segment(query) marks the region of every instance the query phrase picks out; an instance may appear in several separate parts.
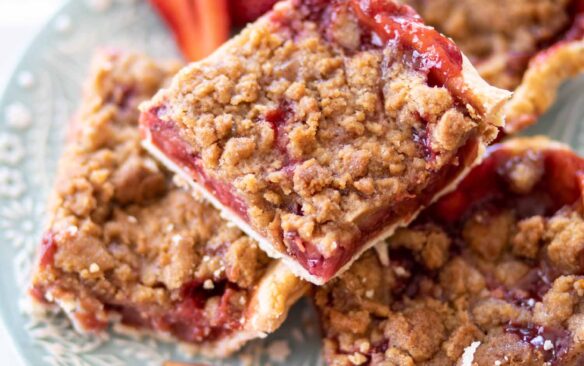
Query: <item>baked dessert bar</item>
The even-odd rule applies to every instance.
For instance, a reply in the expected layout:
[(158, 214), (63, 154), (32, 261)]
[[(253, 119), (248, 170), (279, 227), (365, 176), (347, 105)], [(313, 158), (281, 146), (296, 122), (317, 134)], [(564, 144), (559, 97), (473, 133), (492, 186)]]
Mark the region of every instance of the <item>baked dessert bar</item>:
[(492, 0), (488, 1), (474, 0), (403, 0), (418, 11), (426, 22), (453, 39), (475, 66), (483, 78), (495, 86), (516, 91), (506, 110), (507, 120), (506, 132), (515, 132), (535, 122), (539, 116), (546, 111), (556, 98), (558, 88), (561, 82), (584, 71), (584, 0)]
[(452, 42), (424, 24), (412, 8), (387, 0), (302, 0), (278, 2), (273, 10), (245, 29), (207, 59), (191, 64), (179, 72), (170, 85), (142, 107), (141, 126), (144, 132), (144, 146), (169, 168), (179, 174), (245, 232), (254, 237), (270, 256), (283, 259), (296, 274), (316, 284), (322, 284), (346, 268), (365, 250), (414, 218), (419, 209), (446, 190), (450, 184), (481, 157), (483, 146), (493, 139), (502, 123), (501, 109), (509, 94), (486, 84)]
[(457, 189), (424, 211), (412, 225), (395, 233), (385, 245), (364, 254), (349, 270), (325, 286), (315, 290), (315, 301), (321, 316), (326, 361), (332, 365), (582, 365), (584, 360), (584, 160), (563, 146), (543, 138), (523, 138), (493, 147), (485, 161), (468, 175)]
[(198, 200), (173, 182), (172, 175), (161, 167), (141, 149), (137, 105), (161, 87), (164, 80), (177, 70), (176, 64), (158, 64), (141, 55), (104, 51), (95, 58), (81, 108), (75, 118), (60, 166), (49, 208), (49, 222), (40, 246), (38, 265), (33, 277), (31, 295), (40, 305), (60, 308), (69, 316), (78, 332), (99, 333), (114, 323), (116, 330), (133, 330), (184, 343), (188, 349), (212, 356), (225, 356), (238, 348), (247, 340), (262, 336), (278, 327), (286, 316), (288, 309), (307, 287), (281, 263), (268, 258), (253, 240), (221, 218), (219, 212), (209, 204)]

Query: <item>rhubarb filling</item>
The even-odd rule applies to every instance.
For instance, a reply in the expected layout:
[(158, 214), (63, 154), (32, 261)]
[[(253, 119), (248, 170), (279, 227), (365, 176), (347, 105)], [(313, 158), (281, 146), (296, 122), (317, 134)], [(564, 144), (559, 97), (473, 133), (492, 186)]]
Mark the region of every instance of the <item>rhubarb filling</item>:
[(584, 232), (583, 191), (584, 160), (568, 150), (553, 145), (509, 146), (502, 145), (491, 150), (483, 163), (471, 171), (455, 191), (445, 196), (427, 209), (407, 228), (398, 230), (388, 241), (387, 255), (366, 252), (349, 271), (317, 291), (315, 300), (321, 314), (325, 339), (325, 356), (329, 364), (376, 364), (384, 362), (454, 364), (461, 359), (464, 349), (474, 342), (479, 344), (473, 359), (479, 365), (503, 364), (506, 359), (522, 364), (579, 365), (584, 359), (584, 343), (579, 337), (581, 310), (584, 303)]
[[(296, 231), (283, 231), (281, 239), (286, 245), (288, 255), (303, 266), (310, 274), (326, 279), (333, 277), (368, 241), (374, 239), (388, 227), (411, 220), (420, 209), (431, 202), (433, 198), (450, 184), (478, 158), (480, 144), (477, 138), (469, 138), (468, 142), (460, 148), (456, 156), (451, 163), (434, 174), (431, 181), (421, 193), (405, 197), (401, 200), (381, 208), (365, 217), (361, 217), (357, 225), (359, 232), (351, 237), (350, 241), (341, 243), (333, 254), (325, 257), (313, 243), (302, 240)], [(236, 191), (229, 184), (213, 179), (204, 169), (200, 157), (192, 151), (188, 142), (180, 136), (180, 132), (174, 123), (158, 118), (159, 110), (153, 110), (142, 114), (142, 126), (147, 129), (147, 139), (158, 149), (188, 174), (192, 179), (200, 184), (224, 205), (245, 222), (249, 224), (246, 205), (243, 198), (239, 198), (232, 192)], [(294, 164), (286, 166), (293, 171)], [(268, 235), (265, 230), (262, 235)]]

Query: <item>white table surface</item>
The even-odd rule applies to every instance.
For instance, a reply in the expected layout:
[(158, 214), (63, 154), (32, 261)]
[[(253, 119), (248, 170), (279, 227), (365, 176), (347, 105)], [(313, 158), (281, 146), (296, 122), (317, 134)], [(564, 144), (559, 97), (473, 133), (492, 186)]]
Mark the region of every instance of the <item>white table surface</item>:
[[(30, 40), (36, 33), (39, 29), (65, 0), (0, 0), (0, 44), (2, 47), (2, 57), (0, 57), (0, 90), (4, 89), (5, 85), (21, 55)], [(2, 322), (0, 324), (0, 365), (13, 366), (19, 366), (23, 365), (7, 333), (3, 328)]]

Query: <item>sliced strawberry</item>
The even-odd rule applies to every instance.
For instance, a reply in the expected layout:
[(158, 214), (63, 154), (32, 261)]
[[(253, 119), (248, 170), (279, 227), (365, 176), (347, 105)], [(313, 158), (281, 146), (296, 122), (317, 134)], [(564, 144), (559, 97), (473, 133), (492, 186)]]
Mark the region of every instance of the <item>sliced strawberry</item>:
[(242, 26), (249, 22), (254, 21), (262, 15), (271, 9), (278, 0), (229, 0), (229, 8), (232, 21), (235, 26)]
[(184, 56), (189, 60), (195, 60), (200, 59), (208, 55), (228, 39), (230, 28), (229, 14), (226, 0), (150, 0), (151, 3), (169, 26)]

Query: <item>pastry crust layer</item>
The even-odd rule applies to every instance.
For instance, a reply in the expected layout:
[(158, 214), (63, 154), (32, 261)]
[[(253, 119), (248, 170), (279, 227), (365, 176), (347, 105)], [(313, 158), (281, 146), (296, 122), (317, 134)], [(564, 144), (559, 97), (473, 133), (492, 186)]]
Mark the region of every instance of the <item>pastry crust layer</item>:
[(508, 133), (515, 133), (535, 123), (540, 116), (544, 114), (555, 101), (560, 86), (563, 82), (584, 72), (584, 41), (572, 41), (570, 42), (563, 42), (543, 51), (532, 59), (520, 85), (515, 91), (510, 101), (506, 104), (505, 109), (507, 124), (504, 130)]

